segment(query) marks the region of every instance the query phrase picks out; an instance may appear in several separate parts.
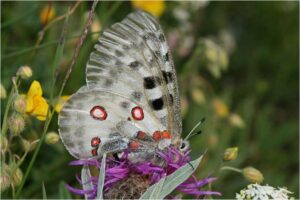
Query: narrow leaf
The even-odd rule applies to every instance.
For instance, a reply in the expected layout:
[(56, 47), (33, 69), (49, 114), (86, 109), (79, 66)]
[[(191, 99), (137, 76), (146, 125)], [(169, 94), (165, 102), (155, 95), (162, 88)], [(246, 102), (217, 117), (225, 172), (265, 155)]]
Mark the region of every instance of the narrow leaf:
[(96, 199), (100, 200), (103, 199), (103, 192), (104, 184), (105, 176), (106, 160), (106, 154), (104, 154), (101, 162), (101, 168), (100, 170), (98, 182), (97, 197)]
[[(91, 180), (91, 173), (89, 168), (86, 164), (85, 167), (84, 165), (81, 171), (81, 176), (82, 186), (84, 190), (92, 190), (93, 188), (93, 183), (89, 180)], [(86, 193), (85, 195), (85, 199), (88, 199), (88, 195)]]
[(165, 181), (166, 177), (163, 178), (157, 183), (153, 185), (149, 188), (148, 189), (140, 198), (141, 199), (159, 199), (159, 195), (161, 191), (163, 185)]
[(43, 199), (47, 200), (45, 199), (47, 199), (47, 196), (45, 186), (43, 181), (42, 185), (42, 189)]
[(164, 198), (169, 194), (178, 186), (191, 176), (192, 174), (199, 165), (203, 157), (203, 154), (201, 157), (189, 163), (180, 168), (170, 175), (166, 177), (166, 179), (160, 194), (160, 197), (158, 198), (162, 199)]
[[(203, 157), (202, 155), (201, 157), (183, 166), (170, 175), (164, 178), (163, 178), (157, 183), (148, 188), (146, 192), (142, 195), (140, 199), (163, 199), (168, 195), (178, 186), (191, 176), (194, 171), (199, 165)], [(160, 188), (159, 190), (157, 189)]]

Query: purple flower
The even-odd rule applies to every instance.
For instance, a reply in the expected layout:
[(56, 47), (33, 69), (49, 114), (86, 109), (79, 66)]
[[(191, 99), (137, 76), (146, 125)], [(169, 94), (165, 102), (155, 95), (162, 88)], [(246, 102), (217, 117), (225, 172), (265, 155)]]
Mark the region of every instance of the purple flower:
[[(113, 193), (114, 194), (118, 193), (117, 189), (121, 190), (125, 186), (125, 192), (129, 192), (131, 186), (135, 185), (134, 180), (128, 181), (124, 184), (121, 182), (131, 179), (136, 179), (137, 185), (141, 187), (140, 192), (131, 191), (132, 195), (140, 195), (151, 185), (158, 182), (162, 178), (171, 174), (181, 167), (188, 163), (190, 160), (189, 152), (183, 153), (174, 148), (170, 147), (169, 146), (168, 151), (162, 152), (158, 152), (158, 156), (160, 156), (164, 164), (162, 165), (158, 165), (148, 161), (137, 163), (131, 162), (128, 158), (128, 152), (125, 152), (121, 158), (117, 160), (112, 157), (108, 157), (106, 160), (105, 178), (104, 187), (104, 195)], [(201, 190), (202, 187), (214, 181), (216, 178), (209, 177), (198, 181), (194, 174), (191, 177), (177, 187), (176, 190), (185, 194), (194, 195), (195, 199), (201, 196), (205, 197), (207, 195), (222, 195), (218, 192)], [(72, 192), (79, 195), (87, 195), (90, 199), (94, 199), (97, 195), (98, 181), (98, 176), (92, 176), (89, 182), (93, 183), (93, 189), (87, 190), (74, 188), (68, 185), (65, 186)], [(69, 165), (80, 165), (95, 166), (100, 172), (101, 161), (94, 159), (80, 160), (72, 161)], [(78, 177), (77, 178), (80, 184), (84, 184)], [(136, 199), (140, 196), (132, 196)], [(118, 185), (116, 190), (116, 185)], [(131, 197), (130, 195), (126, 197)], [(114, 192), (110, 191), (114, 190)]]

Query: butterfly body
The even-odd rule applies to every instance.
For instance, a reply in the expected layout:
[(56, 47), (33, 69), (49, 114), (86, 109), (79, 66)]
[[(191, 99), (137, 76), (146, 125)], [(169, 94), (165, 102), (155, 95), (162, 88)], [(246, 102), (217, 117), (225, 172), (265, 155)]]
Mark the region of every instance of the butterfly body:
[(171, 145), (180, 146), (181, 123), (180, 106), (176, 74), (170, 53), (168, 49), (165, 36), (157, 21), (150, 15), (142, 11), (137, 11), (127, 16), (121, 23), (116, 23), (103, 33), (95, 47), (96, 51), (92, 52), (86, 68), (86, 79), (87, 85), (79, 89), (64, 106), (59, 116), (59, 130), (62, 141), (70, 153), (75, 157), (81, 159), (100, 157), (105, 153), (117, 153), (128, 150), (133, 161), (153, 159), (157, 150), (163, 150)]

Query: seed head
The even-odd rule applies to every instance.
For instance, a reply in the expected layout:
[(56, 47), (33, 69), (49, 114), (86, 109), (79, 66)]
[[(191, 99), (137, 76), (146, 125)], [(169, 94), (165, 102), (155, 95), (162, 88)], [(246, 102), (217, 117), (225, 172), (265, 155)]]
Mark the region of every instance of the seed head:
[(14, 186), (18, 186), (20, 184), (23, 177), (23, 173), (20, 168), (17, 168), (13, 175), (13, 184)]
[(58, 134), (54, 132), (50, 132), (48, 133), (47, 133), (45, 141), (46, 141), (46, 143), (50, 145), (55, 144), (59, 141), (60, 138)]
[(1, 193), (10, 187), (11, 182), (10, 181), (8, 176), (3, 174), (0, 176), (0, 189)]
[(15, 98), (14, 103), (14, 109), (18, 112), (22, 114), (25, 113), (26, 109), (26, 102), (25, 98), (20, 95), (19, 95)]
[(28, 66), (22, 66), (18, 69), (17, 74), (17, 75), (21, 77), (23, 79), (29, 79), (32, 75), (32, 69)]
[(8, 121), (8, 127), (11, 133), (11, 134), (16, 135), (18, 135), (24, 130), (25, 126), (25, 122), (23, 116), (17, 113), (15, 113), (11, 115)]

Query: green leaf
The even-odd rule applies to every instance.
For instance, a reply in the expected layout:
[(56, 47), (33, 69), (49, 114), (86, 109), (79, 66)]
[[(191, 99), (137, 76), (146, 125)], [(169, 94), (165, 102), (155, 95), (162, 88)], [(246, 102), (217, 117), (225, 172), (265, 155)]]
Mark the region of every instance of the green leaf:
[(142, 195), (140, 199), (162, 199), (166, 197), (168, 195), (178, 186), (191, 176), (194, 171), (199, 165), (203, 157), (203, 154), (201, 157), (183, 166), (170, 175), (162, 179), (157, 183), (152, 186)]
[(43, 199), (47, 199), (47, 196), (45, 186), (43, 181), (42, 185), (42, 189)]
[(65, 186), (65, 184), (62, 180), (59, 184), (59, 198), (62, 199), (72, 199), (70, 192), (69, 192)]
[(98, 182), (97, 197), (96, 199), (103, 199), (103, 191), (105, 176), (106, 160), (106, 154), (104, 154), (101, 162), (101, 168), (100, 170)]
[[(81, 171), (81, 174), (82, 186), (84, 190), (92, 190), (93, 188), (93, 183), (89, 180), (91, 180), (91, 175), (89, 167), (86, 165), (84, 166), (83, 167)], [(85, 199), (88, 199), (88, 195), (86, 193), (85, 195)]]

